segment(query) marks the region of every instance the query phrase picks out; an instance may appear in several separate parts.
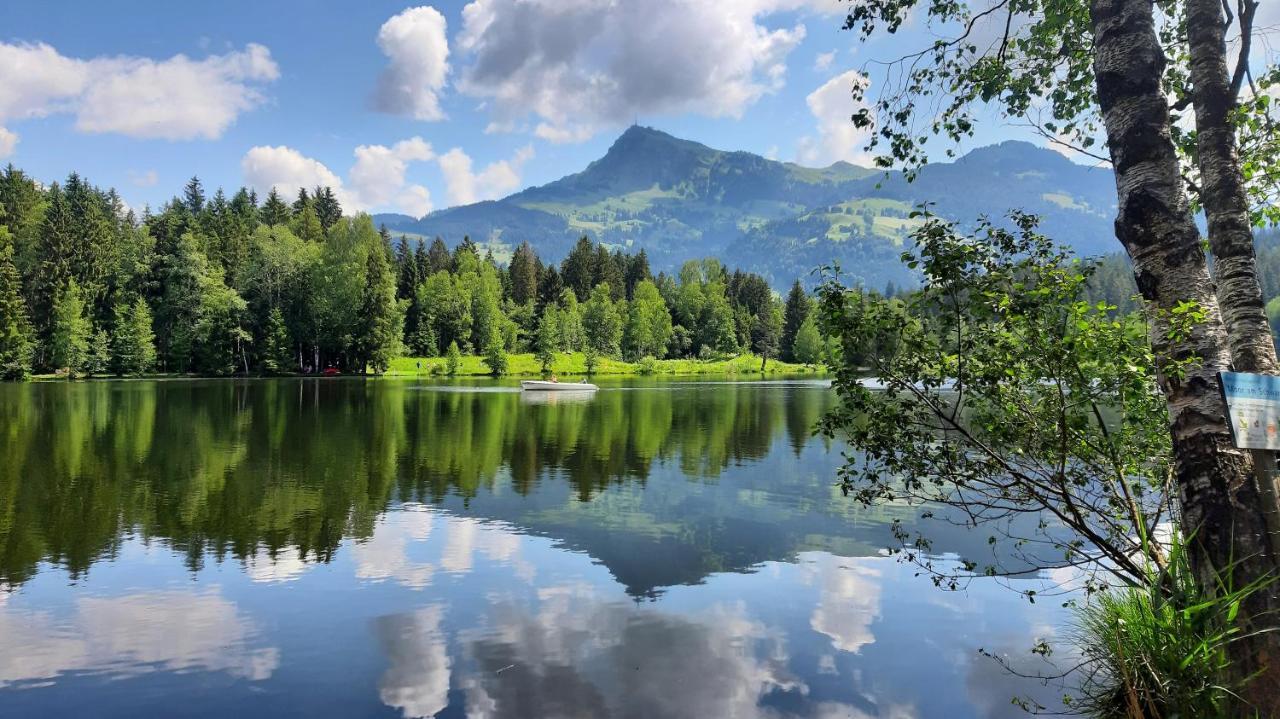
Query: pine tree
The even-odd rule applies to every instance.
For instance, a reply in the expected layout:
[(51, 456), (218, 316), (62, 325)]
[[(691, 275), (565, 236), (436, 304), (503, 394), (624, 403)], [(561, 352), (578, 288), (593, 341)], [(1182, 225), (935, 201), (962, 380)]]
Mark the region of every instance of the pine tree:
[(308, 202), (304, 204), (300, 210), (294, 213), (290, 226), (294, 234), (305, 241), (317, 243), (324, 241), (324, 229), (312, 204)]
[(432, 242), (427, 257), (428, 261), (427, 276), (433, 275), (439, 272), (446, 272), (453, 269), (453, 264), (452, 257), (443, 239), (437, 236)]
[(288, 206), (280, 196), (276, 189), (272, 187), (265, 202), (260, 210), (260, 221), (267, 226), (286, 225), (291, 217), (291, 213)]
[(403, 307), (397, 302), (395, 280), (390, 268), (384, 247), (381, 243), (368, 248), (364, 289), (361, 298), (359, 315), (361, 324), (356, 342), (358, 355), (362, 361), (361, 370), (367, 364), (377, 373), (385, 372), (394, 356), (399, 353), (403, 328)]
[(773, 306), (764, 309), (755, 319), (751, 334), (753, 349), (762, 357), (761, 372), (765, 371), (768, 359), (777, 355), (782, 331), (783, 319), (781, 309)]
[(69, 377), (84, 370), (88, 361), (92, 327), (87, 315), (82, 292), (75, 279), (69, 281), (67, 288), (59, 296), (54, 304), (50, 339), (50, 354), (54, 368), (68, 370)]
[(626, 297), (629, 302), (634, 296), (635, 289), (639, 283), (653, 279), (651, 273), (646, 251), (642, 248), (637, 255), (631, 257), (627, 263), (626, 280)]
[[(309, 208), (314, 209), (314, 204), (305, 187), (299, 189), (298, 195), (292, 206), (292, 210), (294, 215), (300, 214), (304, 209)], [(317, 220), (318, 223), (318, 215)]]
[(108, 373), (111, 365), (111, 339), (109, 333), (104, 329), (99, 329), (92, 337), (85, 369), (90, 376), (101, 376)]
[(183, 198), (183, 204), (192, 217), (199, 215), (205, 207), (205, 197), (202, 184), (198, 177), (193, 176), (184, 187)]
[(30, 374), (34, 348), (34, 335), (21, 294), (21, 280), (13, 261), (14, 250), (6, 236), (4, 228), (0, 226), (0, 380), (15, 380), (24, 379)]
[(292, 361), (291, 345), (281, 309), (274, 307), (269, 314), (264, 339), (263, 367), (269, 374), (277, 374), (285, 371), (290, 365)]
[(515, 303), (523, 305), (536, 300), (538, 288), (538, 268), (539, 262), (536, 254), (528, 243), (524, 242), (516, 250), (512, 257), (509, 267), (509, 272), (511, 285), (510, 296)]
[(453, 340), (448, 347), (446, 357), (446, 369), (448, 376), (454, 376), (458, 373), (461, 363), (461, 354), (457, 342)]
[(115, 305), (115, 321), (113, 326), (112, 361), (116, 373), (123, 375), (135, 375), (147, 372), (153, 368), (156, 358), (155, 340), (152, 325), (152, 315), (146, 301), (139, 296), (132, 303), (120, 302)]
[(580, 302), (585, 302), (590, 295), (596, 278), (596, 269), (595, 264), (597, 257), (592, 243), (589, 238), (582, 236), (561, 264), (561, 274), (564, 285), (573, 290)]
[(401, 235), (397, 244), (395, 254), (395, 260), (397, 279), (397, 299), (407, 299), (412, 297), (420, 281), (415, 254), (410, 250), (407, 236)]
[(508, 358), (502, 334), (500, 328), (496, 324), (491, 327), (484, 349), (484, 362), (489, 368), (492, 375), (496, 377), (506, 374), (508, 369)]
[(810, 301), (799, 280), (796, 280), (787, 296), (784, 313), (784, 320), (781, 341), (781, 350), (783, 358), (788, 361), (797, 361), (794, 347), (798, 331), (810, 314)]
[(316, 212), (322, 226), (326, 232), (340, 221), (343, 215), (342, 209), (332, 189), (327, 187), (317, 188), (313, 196), (313, 200)]

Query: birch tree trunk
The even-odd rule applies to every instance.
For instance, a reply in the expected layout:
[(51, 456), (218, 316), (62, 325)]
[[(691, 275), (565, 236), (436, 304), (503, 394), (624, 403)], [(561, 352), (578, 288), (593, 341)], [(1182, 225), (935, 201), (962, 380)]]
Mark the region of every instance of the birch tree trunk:
[(1271, 373), (1277, 371), (1277, 357), (1258, 277), (1248, 202), (1235, 140), (1235, 130), (1230, 116), (1235, 107), (1235, 94), (1227, 65), (1225, 39), (1225, 23), (1220, 0), (1187, 0), (1187, 27), (1193, 104), (1196, 118), (1198, 167), (1200, 172), (1200, 198), (1207, 219), (1208, 235), (1214, 259), (1214, 277), (1234, 367), (1237, 371)]
[[(1216, 373), (1230, 368), (1231, 357), (1214, 287), (1182, 184), (1175, 149), (1171, 139), (1168, 104), (1160, 85), (1165, 59), (1154, 29), (1152, 0), (1090, 0), (1096, 87), (1116, 176), (1119, 209), (1115, 232), (1133, 261), (1138, 288), (1152, 312), (1151, 337), (1159, 361), (1195, 360), (1187, 372), (1179, 376), (1161, 372), (1160, 383), (1167, 399), (1184, 530), (1191, 539), (1193, 565), (1205, 586), (1214, 587), (1228, 572), (1237, 586), (1270, 574), (1280, 566), (1268, 543), (1266, 509), (1253, 480), (1250, 455), (1233, 447)], [(1248, 697), (1265, 716), (1280, 715), (1280, 633), (1268, 633), (1231, 644), (1233, 667), (1244, 675), (1261, 672), (1249, 685)], [(1205, 320), (1186, 337), (1170, 338), (1167, 314), (1185, 302), (1194, 302), (1205, 314)], [(1280, 605), (1274, 591), (1256, 593), (1241, 613), (1243, 624), (1251, 630), (1275, 619), (1268, 611)]]

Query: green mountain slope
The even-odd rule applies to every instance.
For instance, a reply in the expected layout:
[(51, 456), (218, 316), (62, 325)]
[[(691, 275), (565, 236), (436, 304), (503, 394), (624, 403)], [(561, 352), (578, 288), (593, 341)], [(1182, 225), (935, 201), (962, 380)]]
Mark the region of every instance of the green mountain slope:
[(760, 272), (780, 286), (836, 260), (853, 279), (877, 287), (888, 281), (908, 285), (914, 280), (898, 260), (915, 221), (907, 216), (921, 202), (930, 201), (937, 213), (967, 224), (981, 215), (1000, 216), (1017, 207), (1045, 217), (1044, 231), (1087, 255), (1111, 250), (1114, 187), (1111, 172), (1077, 165), (1058, 154), (1026, 143), (1009, 142), (975, 151), (953, 163), (927, 166), (911, 184), (900, 175), (839, 162), (824, 168), (808, 168), (747, 153), (717, 150), (649, 128), (632, 126), (619, 137), (604, 156), (580, 172), (499, 200), (440, 210), (414, 222), (399, 215), (376, 217), (393, 231), (426, 237), (443, 236), (451, 245), (466, 235), (499, 248), (529, 241), (544, 259), (559, 260), (581, 235), (634, 251), (645, 248), (655, 269), (673, 269), (687, 259), (718, 255), (732, 265)]

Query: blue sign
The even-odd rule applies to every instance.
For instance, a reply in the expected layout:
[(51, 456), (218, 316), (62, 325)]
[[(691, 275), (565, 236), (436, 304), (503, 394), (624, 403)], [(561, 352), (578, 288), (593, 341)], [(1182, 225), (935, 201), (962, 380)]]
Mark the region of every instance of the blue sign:
[(1235, 446), (1246, 449), (1280, 450), (1280, 376), (1229, 372), (1220, 372), (1219, 376), (1220, 386), (1226, 403)]

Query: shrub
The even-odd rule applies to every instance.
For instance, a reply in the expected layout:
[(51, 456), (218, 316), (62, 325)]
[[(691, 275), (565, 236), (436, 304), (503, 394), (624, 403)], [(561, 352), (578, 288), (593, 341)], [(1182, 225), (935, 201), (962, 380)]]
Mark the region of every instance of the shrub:
[(1184, 542), (1175, 535), (1164, 570), (1154, 571), (1145, 586), (1104, 591), (1079, 608), (1071, 638), (1086, 659), (1079, 684), (1079, 698), (1072, 702), (1077, 712), (1102, 719), (1145, 719), (1149, 717), (1216, 717), (1241, 716), (1237, 702), (1237, 686), (1230, 681), (1228, 644), (1244, 638), (1235, 621), (1242, 601), (1267, 583), (1257, 583), (1241, 588), (1232, 588), (1229, 577), (1220, 581), (1216, 593), (1202, 586), (1191, 570)]

